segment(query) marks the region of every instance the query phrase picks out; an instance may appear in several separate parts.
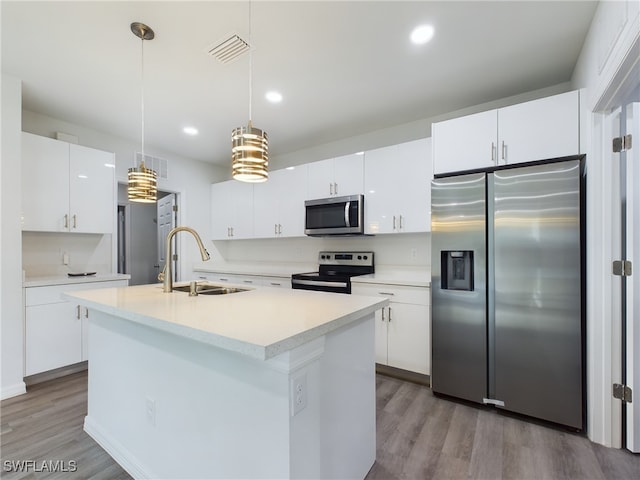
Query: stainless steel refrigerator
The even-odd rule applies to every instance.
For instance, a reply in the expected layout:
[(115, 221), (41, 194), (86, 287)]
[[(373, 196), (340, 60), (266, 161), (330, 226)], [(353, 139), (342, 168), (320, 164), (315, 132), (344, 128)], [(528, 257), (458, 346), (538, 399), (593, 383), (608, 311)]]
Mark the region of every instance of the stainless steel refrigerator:
[(584, 257), (583, 173), (582, 156), (564, 160), (435, 179), (432, 184), (432, 387), (434, 392), (489, 405), (578, 429), (584, 429)]

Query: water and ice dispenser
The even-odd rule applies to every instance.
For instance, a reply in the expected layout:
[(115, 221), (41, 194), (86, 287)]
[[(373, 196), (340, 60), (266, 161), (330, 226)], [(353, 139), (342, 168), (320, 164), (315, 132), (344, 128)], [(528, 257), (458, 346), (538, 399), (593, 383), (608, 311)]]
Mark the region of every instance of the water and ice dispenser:
[(473, 269), (474, 263), (472, 250), (456, 250), (452, 251), (441, 251), (441, 289), (447, 290), (474, 291), (473, 274)]

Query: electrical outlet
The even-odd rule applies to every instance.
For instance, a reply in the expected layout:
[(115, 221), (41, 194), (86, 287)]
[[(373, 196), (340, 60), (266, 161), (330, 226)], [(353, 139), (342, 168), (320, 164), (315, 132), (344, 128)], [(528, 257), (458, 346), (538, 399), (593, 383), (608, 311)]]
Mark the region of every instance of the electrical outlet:
[(156, 423), (156, 404), (154, 399), (147, 397), (146, 400), (146, 414), (147, 420), (151, 425), (155, 427)]
[(410, 256), (411, 260), (416, 261), (418, 257), (418, 253), (416, 248), (412, 248), (410, 251)]
[(294, 416), (304, 409), (307, 404), (307, 384), (306, 373), (292, 378), (291, 381), (291, 407), (292, 416)]
[(69, 265), (69, 254), (66, 252), (64, 252), (62, 256), (62, 261), (63, 265)]

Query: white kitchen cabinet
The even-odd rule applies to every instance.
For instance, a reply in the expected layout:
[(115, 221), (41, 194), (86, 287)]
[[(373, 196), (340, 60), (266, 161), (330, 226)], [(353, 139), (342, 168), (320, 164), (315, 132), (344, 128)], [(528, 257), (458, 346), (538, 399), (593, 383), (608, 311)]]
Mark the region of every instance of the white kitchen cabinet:
[(267, 182), (254, 185), (254, 197), (253, 202), (254, 222), (253, 237), (258, 238), (289, 237), (304, 236), (304, 219), (305, 213), (304, 204), (307, 194), (307, 169), (306, 165), (289, 168), (271, 172)]
[(82, 290), (128, 286), (128, 281), (124, 280), (94, 282), (25, 288), (25, 375), (28, 376), (81, 362), (88, 358), (88, 349), (87, 336), (89, 312), (86, 308), (65, 300), (61, 296), (63, 292)]
[(375, 318), (376, 324), (376, 363), (389, 366), (430, 376), (431, 355), (430, 350), (430, 289), (423, 287), (404, 286), (383, 284), (365, 284), (353, 282), (352, 293), (357, 295), (382, 296), (389, 298), (390, 302), (388, 306), (378, 311)]
[(23, 132), (22, 137), (22, 229), (26, 231), (72, 232), (83, 233), (112, 233), (115, 214), (115, 154)]
[(239, 239), (249, 238), (253, 237), (253, 204), (254, 184), (232, 180), (223, 182), (215, 183), (211, 185), (211, 239), (216, 240)]
[(430, 186), (432, 177), (431, 150), (431, 139), (427, 138), (381, 148), (366, 152), (364, 181), (365, 193), (365, 233), (372, 234), (410, 232), (426, 232), (430, 230)]
[(313, 199), (324, 198), (334, 196), (343, 196), (354, 195), (363, 193), (363, 176), (364, 154), (351, 154), (326, 160), (315, 162), (308, 164), (308, 176), (307, 199)]
[(434, 173), (438, 174), (486, 168), (579, 154), (579, 91), (573, 91), (514, 105), (432, 124)]

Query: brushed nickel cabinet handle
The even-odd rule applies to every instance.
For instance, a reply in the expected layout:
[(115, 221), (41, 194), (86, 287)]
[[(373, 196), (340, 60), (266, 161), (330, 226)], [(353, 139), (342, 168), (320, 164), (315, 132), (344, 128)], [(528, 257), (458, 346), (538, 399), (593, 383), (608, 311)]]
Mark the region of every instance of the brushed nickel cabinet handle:
[(81, 318), (81, 307), (82, 306), (78, 305), (76, 307), (76, 316), (78, 320)]
[(75, 213), (73, 216), (73, 227), (74, 229), (77, 228), (77, 216)]
[(65, 214), (64, 217), (64, 228), (69, 228), (69, 218), (68, 214)]
[(492, 142), (491, 145), (491, 160), (495, 165), (496, 161), (496, 148), (494, 142)]
[(390, 322), (392, 321), (391, 308), (390, 306), (386, 308), (388, 308), (388, 321)]
[(505, 160), (506, 156), (506, 146), (504, 141), (502, 141), (501, 150), (501, 154), (502, 160)]

